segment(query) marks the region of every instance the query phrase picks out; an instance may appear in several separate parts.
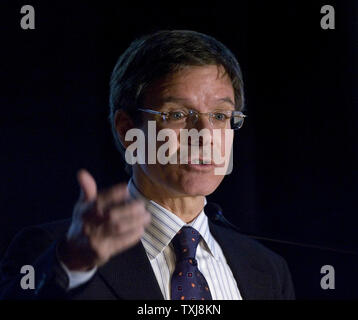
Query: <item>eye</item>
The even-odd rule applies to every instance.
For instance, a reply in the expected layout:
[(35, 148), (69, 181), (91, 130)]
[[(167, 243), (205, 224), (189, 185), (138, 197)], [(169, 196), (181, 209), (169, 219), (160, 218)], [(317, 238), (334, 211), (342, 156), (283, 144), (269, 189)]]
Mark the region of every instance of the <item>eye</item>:
[(225, 113), (217, 112), (213, 114), (215, 120), (221, 121), (225, 121), (228, 118), (226, 114)]
[(186, 114), (182, 111), (178, 110), (179, 111), (173, 111), (169, 112), (170, 119), (173, 120), (181, 120), (185, 118)]

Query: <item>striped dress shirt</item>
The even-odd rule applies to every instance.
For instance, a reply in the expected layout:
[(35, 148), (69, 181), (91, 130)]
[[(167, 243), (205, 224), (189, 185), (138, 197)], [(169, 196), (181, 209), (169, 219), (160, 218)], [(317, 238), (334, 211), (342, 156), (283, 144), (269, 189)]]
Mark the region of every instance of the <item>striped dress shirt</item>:
[(193, 221), (187, 224), (174, 214), (155, 202), (147, 199), (143, 196), (135, 186), (132, 180), (130, 180), (128, 186), (129, 191), (132, 197), (141, 199), (145, 201), (147, 210), (151, 213), (152, 219), (141, 240), (149, 259), (163, 296), (167, 300), (171, 300), (171, 276), (175, 269), (175, 262), (176, 258), (171, 241), (179, 230), (184, 226), (190, 226), (196, 229), (200, 234), (202, 238), (197, 248), (196, 257), (199, 269), (204, 276), (209, 286), (213, 300), (242, 300), (236, 281), (221, 249), (221, 248), (210, 232), (208, 223), (208, 219), (203, 210), (200, 213)]

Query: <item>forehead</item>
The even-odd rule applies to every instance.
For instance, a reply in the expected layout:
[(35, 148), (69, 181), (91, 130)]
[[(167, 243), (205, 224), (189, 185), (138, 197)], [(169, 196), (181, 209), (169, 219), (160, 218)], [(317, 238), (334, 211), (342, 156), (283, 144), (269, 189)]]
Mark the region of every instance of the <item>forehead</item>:
[(206, 103), (224, 98), (228, 98), (234, 101), (234, 90), (230, 79), (223, 67), (214, 65), (209, 65), (205, 66), (188, 66), (154, 82), (148, 89), (144, 101), (151, 104), (156, 103), (161, 103), (167, 99), (165, 98), (179, 98), (178, 101), (181, 99), (191, 101), (195, 103), (205, 102)]

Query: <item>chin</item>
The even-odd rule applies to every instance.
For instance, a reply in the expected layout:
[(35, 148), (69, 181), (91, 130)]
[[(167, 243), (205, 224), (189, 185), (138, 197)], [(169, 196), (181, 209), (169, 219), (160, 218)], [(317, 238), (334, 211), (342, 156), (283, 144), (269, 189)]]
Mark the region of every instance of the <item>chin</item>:
[(211, 175), (207, 174), (193, 174), (189, 173), (184, 175), (180, 182), (180, 186), (181, 192), (187, 195), (196, 196), (200, 195), (205, 196), (209, 195), (215, 191), (223, 180), (224, 176)]
[(190, 170), (186, 167), (168, 166), (161, 167), (159, 171), (157, 166), (149, 167), (145, 170), (143, 170), (145, 176), (151, 177), (151, 179), (157, 187), (161, 190), (160, 193), (165, 193), (183, 196), (205, 196), (209, 195), (215, 191), (223, 180), (224, 175), (215, 175), (213, 170), (204, 171), (194, 170)]

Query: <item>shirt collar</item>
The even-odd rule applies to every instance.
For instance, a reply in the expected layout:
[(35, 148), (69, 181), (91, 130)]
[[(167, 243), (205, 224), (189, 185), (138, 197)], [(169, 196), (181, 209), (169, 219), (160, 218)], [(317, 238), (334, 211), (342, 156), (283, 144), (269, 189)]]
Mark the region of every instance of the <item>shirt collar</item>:
[[(151, 221), (149, 225), (145, 230), (142, 240), (143, 245), (150, 260), (155, 259), (157, 255), (163, 251), (169, 244), (179, 230), (186, 225), (195, 228), (200, 234), (204, 242), (204, 248), (216, 259), (218, 258), (213, 236), (211, 235), (208, 222), (208, 218), (203, 209), (197, 217), (191, 222), (187, 224), (173, 213), (157, 203), (144, 197), (136, 187), (132, 179), (129, 180), (128, 187), (129, 192), (133, 198), (142, 199), (146, 204), (146, 208), (151, 214)], [(207, 203), (206, 198), (205, 199), (205, 204)]]

